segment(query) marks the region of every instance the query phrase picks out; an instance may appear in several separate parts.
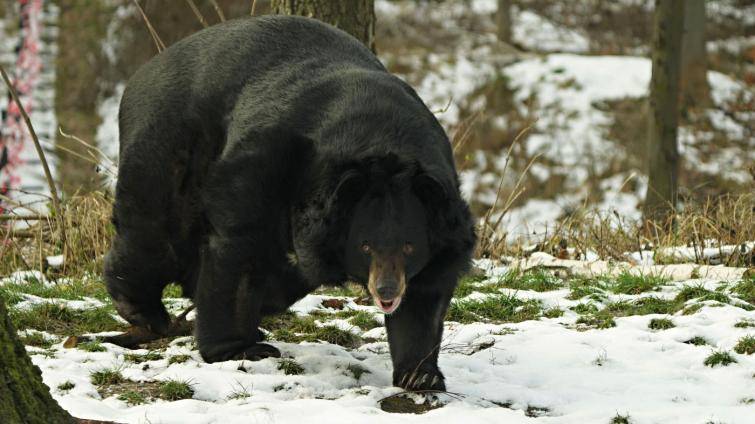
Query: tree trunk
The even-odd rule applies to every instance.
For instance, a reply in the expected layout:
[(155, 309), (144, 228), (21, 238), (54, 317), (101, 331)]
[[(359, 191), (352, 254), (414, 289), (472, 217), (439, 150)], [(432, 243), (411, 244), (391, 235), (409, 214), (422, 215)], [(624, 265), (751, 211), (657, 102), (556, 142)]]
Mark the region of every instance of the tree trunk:
[(272, 13), (279, 14), (307, 16), (323, 21), (345, 31), (358, 39), (375, 53), (375, 23), (374, 0), (271, 0), (271, 7)]
[(679, 158), (677, 142), (677, 129), (679, 114), (679, 79), (681, 56), (681, 43), (683, 28), (684, 0), (655, 0), (654, 29), (652, 52), (652, 73), (649, 99), (650, 103), (648, 148), (649, 178), (644, 208), (645, 219), (659, 222), (663, 221), (673, 212), (677, 202)]
[(681, 73), (681, 79), (680, 84), (684, 108), (706, 106), (709, 102), (709, 85), (707, 79), (707, 69), (705, 23), (706, 23), (705, 0), (686, 0), (684, 7), (684, 31), (682, 40)]
[(498, 6), (496, 16), (497, 32), (498, 40), (510, 44), (512, 36), (512, 19), (511, 12), (512, 0), (498, 0)]
[(76, 422), (66, 411), (62, 409), (50, 395), (48, 387), (43, 383), (40, 369), (33, 364), (28, 356), (24, 347), (19, 340), (9, 318), (2, 298), (0, 298), (0, 423), (38, 423), (43, 424), (72, 423)]

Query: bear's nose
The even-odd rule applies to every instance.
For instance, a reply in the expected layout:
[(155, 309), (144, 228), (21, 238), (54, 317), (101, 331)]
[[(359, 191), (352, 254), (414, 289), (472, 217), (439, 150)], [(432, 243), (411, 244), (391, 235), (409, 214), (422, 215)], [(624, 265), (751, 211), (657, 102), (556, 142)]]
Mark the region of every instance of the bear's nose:
[(380, 299), (385, 301), (392, 300), (398, 296), (398, 292), (397, 283), (389, 282), (384, 284), (377, 288), (377, 293)]

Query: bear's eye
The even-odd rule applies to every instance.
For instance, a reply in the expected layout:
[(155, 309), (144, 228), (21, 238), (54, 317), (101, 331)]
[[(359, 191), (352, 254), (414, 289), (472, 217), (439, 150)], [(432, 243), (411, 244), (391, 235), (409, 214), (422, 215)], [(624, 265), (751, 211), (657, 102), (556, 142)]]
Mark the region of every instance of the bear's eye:
[(407, 242), (407, 243), (404, 244), (403, 249), (404, 254), (409, 255), (410, 255), (414, 252), (414, 248), (412, 244)]
[(371, 248), (368, 243), (364, 242), (363, 242), (361, 246), (361, 248), (362, 252), (367, 254), (371, 252)]

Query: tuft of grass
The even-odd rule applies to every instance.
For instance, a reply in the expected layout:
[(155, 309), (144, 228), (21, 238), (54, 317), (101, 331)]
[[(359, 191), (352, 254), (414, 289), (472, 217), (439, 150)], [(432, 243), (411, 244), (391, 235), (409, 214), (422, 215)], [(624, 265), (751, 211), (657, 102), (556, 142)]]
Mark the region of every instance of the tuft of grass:
[(683, 343), (694, 345), (696, 346), (700, 346), (709, 345), (708, 341), (704, 338), (700, 336), (695, 336), (688, 340)]
[(250, 388), (246, 386), (239, 382), (237, 382), (233, 390), (227, 397), (228, 400), (241, 400), (246, 399), (251, 397), (252, 395)]
[(96, 386), (103, 386), (114, 385), (122, 383), (126, 381), (119, 369), (104, 369), (102, 370), (96, 371), (90, 374), (90, 378), (92, 383)]
[(548, 309), (543, 312), (543, 316), (549, 318), (558, 318), (562, 316), (563, 316), (564, 312), (563, 310), (557, 307), (553, 307)]
[(480, 291), (480, 283), (486, 280), (486, 275), (468, 275), (459, 279), (459, 281), (454, 291), (453, 297), (458, 298), (462, 298), (467, 296), (475, 292)]
[(499, 286), (518, 290), (530, 290), (540, 292), (556, 290), (563, 287), (563, 282), (552, 274), (540, 268), (536, 268), (527, 271), (518, 276), (514, 274), (510, 273), (504, 276), (498, 283)]
[(96, 340), (94, 341), (81, 343), (76, 346), (79, 349), (89, 352), (104, 352), (108, 350), (102, 345), (100, 341)]
[(670, 319), (666, 318), (654, 318), (649, 321), (648, 328), (655, 330), (666, 330), (675, 327), (675, 324)]
[(165, 298), (179, 298), (183, 296), (183, 290), (180, 284), (172, 283), (166, 286), (163, 290), (162, 297)]
[(305, 371), (303, 367), (299, 363), (292, 359), (281, 359), (278, 365), (277, 369), (283, 371), (285, 375), (302, 375)]
[(591, 302), (581, 303), (574, 306), (569, 309), (579, 314), (590, 314), (597, 313), (599, 309), (595, 304)]
[(596, 297), (599, 299), (605, 299), (605, 290), (607, 286), (605, 279), (601, 278), (595, 278), (579, 277), (570, 280), (569, 285), (570, 293), (567, 297), (567, 299), (574, 300), (578, 300), (587, 297)]
[(720, 292), (714, 291), (707, 289), (701, 284), (693, 286), (685, 285), (678, 293), (675, 300), (682, 302), (684, 302), (694, 299), (701, 301), (711, 300), (729, 304), (730, 300), (728, 296)]
[(190, 383), (186, 381), (172, 380), (167, 380), (160, 383), (159, 388), (159, 396), (163, 399), (170, 401), (174, 401), (179, 400), (193, 398), (194, 391)]
[(351, 373), (356, 380), (359, 381), (364, 374), (370, 374), (371, 372), (367, 369), (360, 365), (361, 364), (352, 363), (347, 366), (347, 371)]
[(364, 311), (358, 311), (351, 317), (349, 321), (353, 324), (359, 327), (363, 330), (368, 330), (382, 326), (381, 324), (370, 312)]
[(755, 328), (755, 321), (748, 319), (742, 319), (733, 325), (736, 328), (747, 328), (751, 327)]
[(723, 366), (727, 366), (733, 363), (737, 363), (736, 359), (730, 355), (730, 353), (723, 351), (713, 351), (704, 361), (704, 365), (714, 367), (719, 365)]
[(755, 276), (750, 276), (750, 277), (741, 281), (730, 290), (740, 299), (752, 305), (755, 305)]
[(610, 315), (602, 313), (595, 314), (590, 314), (581, 316), (577, 319), (576, 324), (581, 324), (588, 327), (599, 329), (605, 329), (615, 327), (616, 323), (613, 317)]
[(615, 280), (609, 284), (609, 288), (613, 293), (620, 294), (635, 295), (650, 291), (654, 291), (658, 290), (660, 286), (668, 282), (669, 280), (661, 276), (647, 275), (634, 275), (625, 271), (618, 275)]
[(91, 297), (106, 301), (110, 298), (106, 291), (104, 283), (100, 280), (90, 276), (86, 276), (79, 278), (68, 278), (46, 283), (40, 280), (35, 276), (30, 274), (18, 281), (0, 286), (0, 297), (3, 297), (8, 305), (13, 305), (23, 300), (25, 294), (50, 299), (81, 300), (86, 297)]
[(122, 401), (126, 403), (131, 406), (143, 404), (147, 402), (147, 397), (142, 393), (138, 391), (130, 390), (125, 392), (118, 395), (117, 399)]
[(630, 424), (630, 416), (628, 415), (621, 415), (617, 413), (609, 422), (609, 424)]
[(351, 348), (358, 347), (361, 342), (361, 338), (348, 331), (344, 330), (332, 325), (326, 325), (322, 327), (318, 327), (316, 331), (309, 336), (307, 341), (315, 341), (319, 340), (333, 344), (337, 344), (344, 347)]
[(149, 351), (148, 353), (142, 354), (129, 353), (124, 355), (124, 359), (129, 362), (139, 364), (144, 362), (151, 361), (159, 360), (163, 359), (163, 355), (159, 352), (155, 351)]
[(518, 322), (529, 320), (537, 319), (541, 316), (542, 308), (540, 301), (536, 300), (523, 300), (518, 298), (513, 294), (501, 294), (497, 295), (493, 295), (481, 300), (457, 300), (450, 305), (445, 320), (466, 323), (483, 321), (495, 323)]
[(43, 303), (30, 308), (21, 310), (13, 309), (8, 313), (15, 327), (20, 330), (29, 329), (35, 329), (61, 335), (76, 335), (109, 331), (125, 330), (126, 326), (115, 319), (112, 314), (115, 312), (109, 307), (96, 308), (84, 310), (75, 310), (51, 303)]
[(39, 347), (46, 349), (50, 348), (55, 342), (55, 340), (51, 338), (46, 337), (45, 333), (35, 332), (26, 332), (28, 333), (19, 336), (20, 341), (25, 345)]
[(190, 355), (182, 354), (180, 355), (175, 355), (171, 356), (168, 360), (168, 365), (177, 364), (179, 364), (187, 362), (191, 357)]
[(682, 314), (685, 315), (690, 315), (694, 314), (704, 307), (705, 305), (702, 303), (697, 303), (687, 306), (682, 310)]
[(739, 339), (737, 343), (734, 348), (734, 351), (740, 354), (745, 354), (750, 355), (755, 353), (755, 336), (748, 335)]
[(62, 383), (57, 386), (57, 389), (61, 391), (69, 391), (75, 387), (75, 383), (74, 383), (69, 380)]

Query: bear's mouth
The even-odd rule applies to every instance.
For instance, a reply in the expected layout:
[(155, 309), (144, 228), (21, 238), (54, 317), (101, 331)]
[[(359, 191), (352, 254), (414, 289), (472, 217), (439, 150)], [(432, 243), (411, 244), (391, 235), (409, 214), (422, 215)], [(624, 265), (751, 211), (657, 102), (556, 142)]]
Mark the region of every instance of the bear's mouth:
[(374, 297), (374, 302), (384, 313), (389, 314), (395, 311), (399, 305), (401, 301), (401, 297), (397, 297), (391, 300), (384, 300), (377, 298), (379, 297)]

